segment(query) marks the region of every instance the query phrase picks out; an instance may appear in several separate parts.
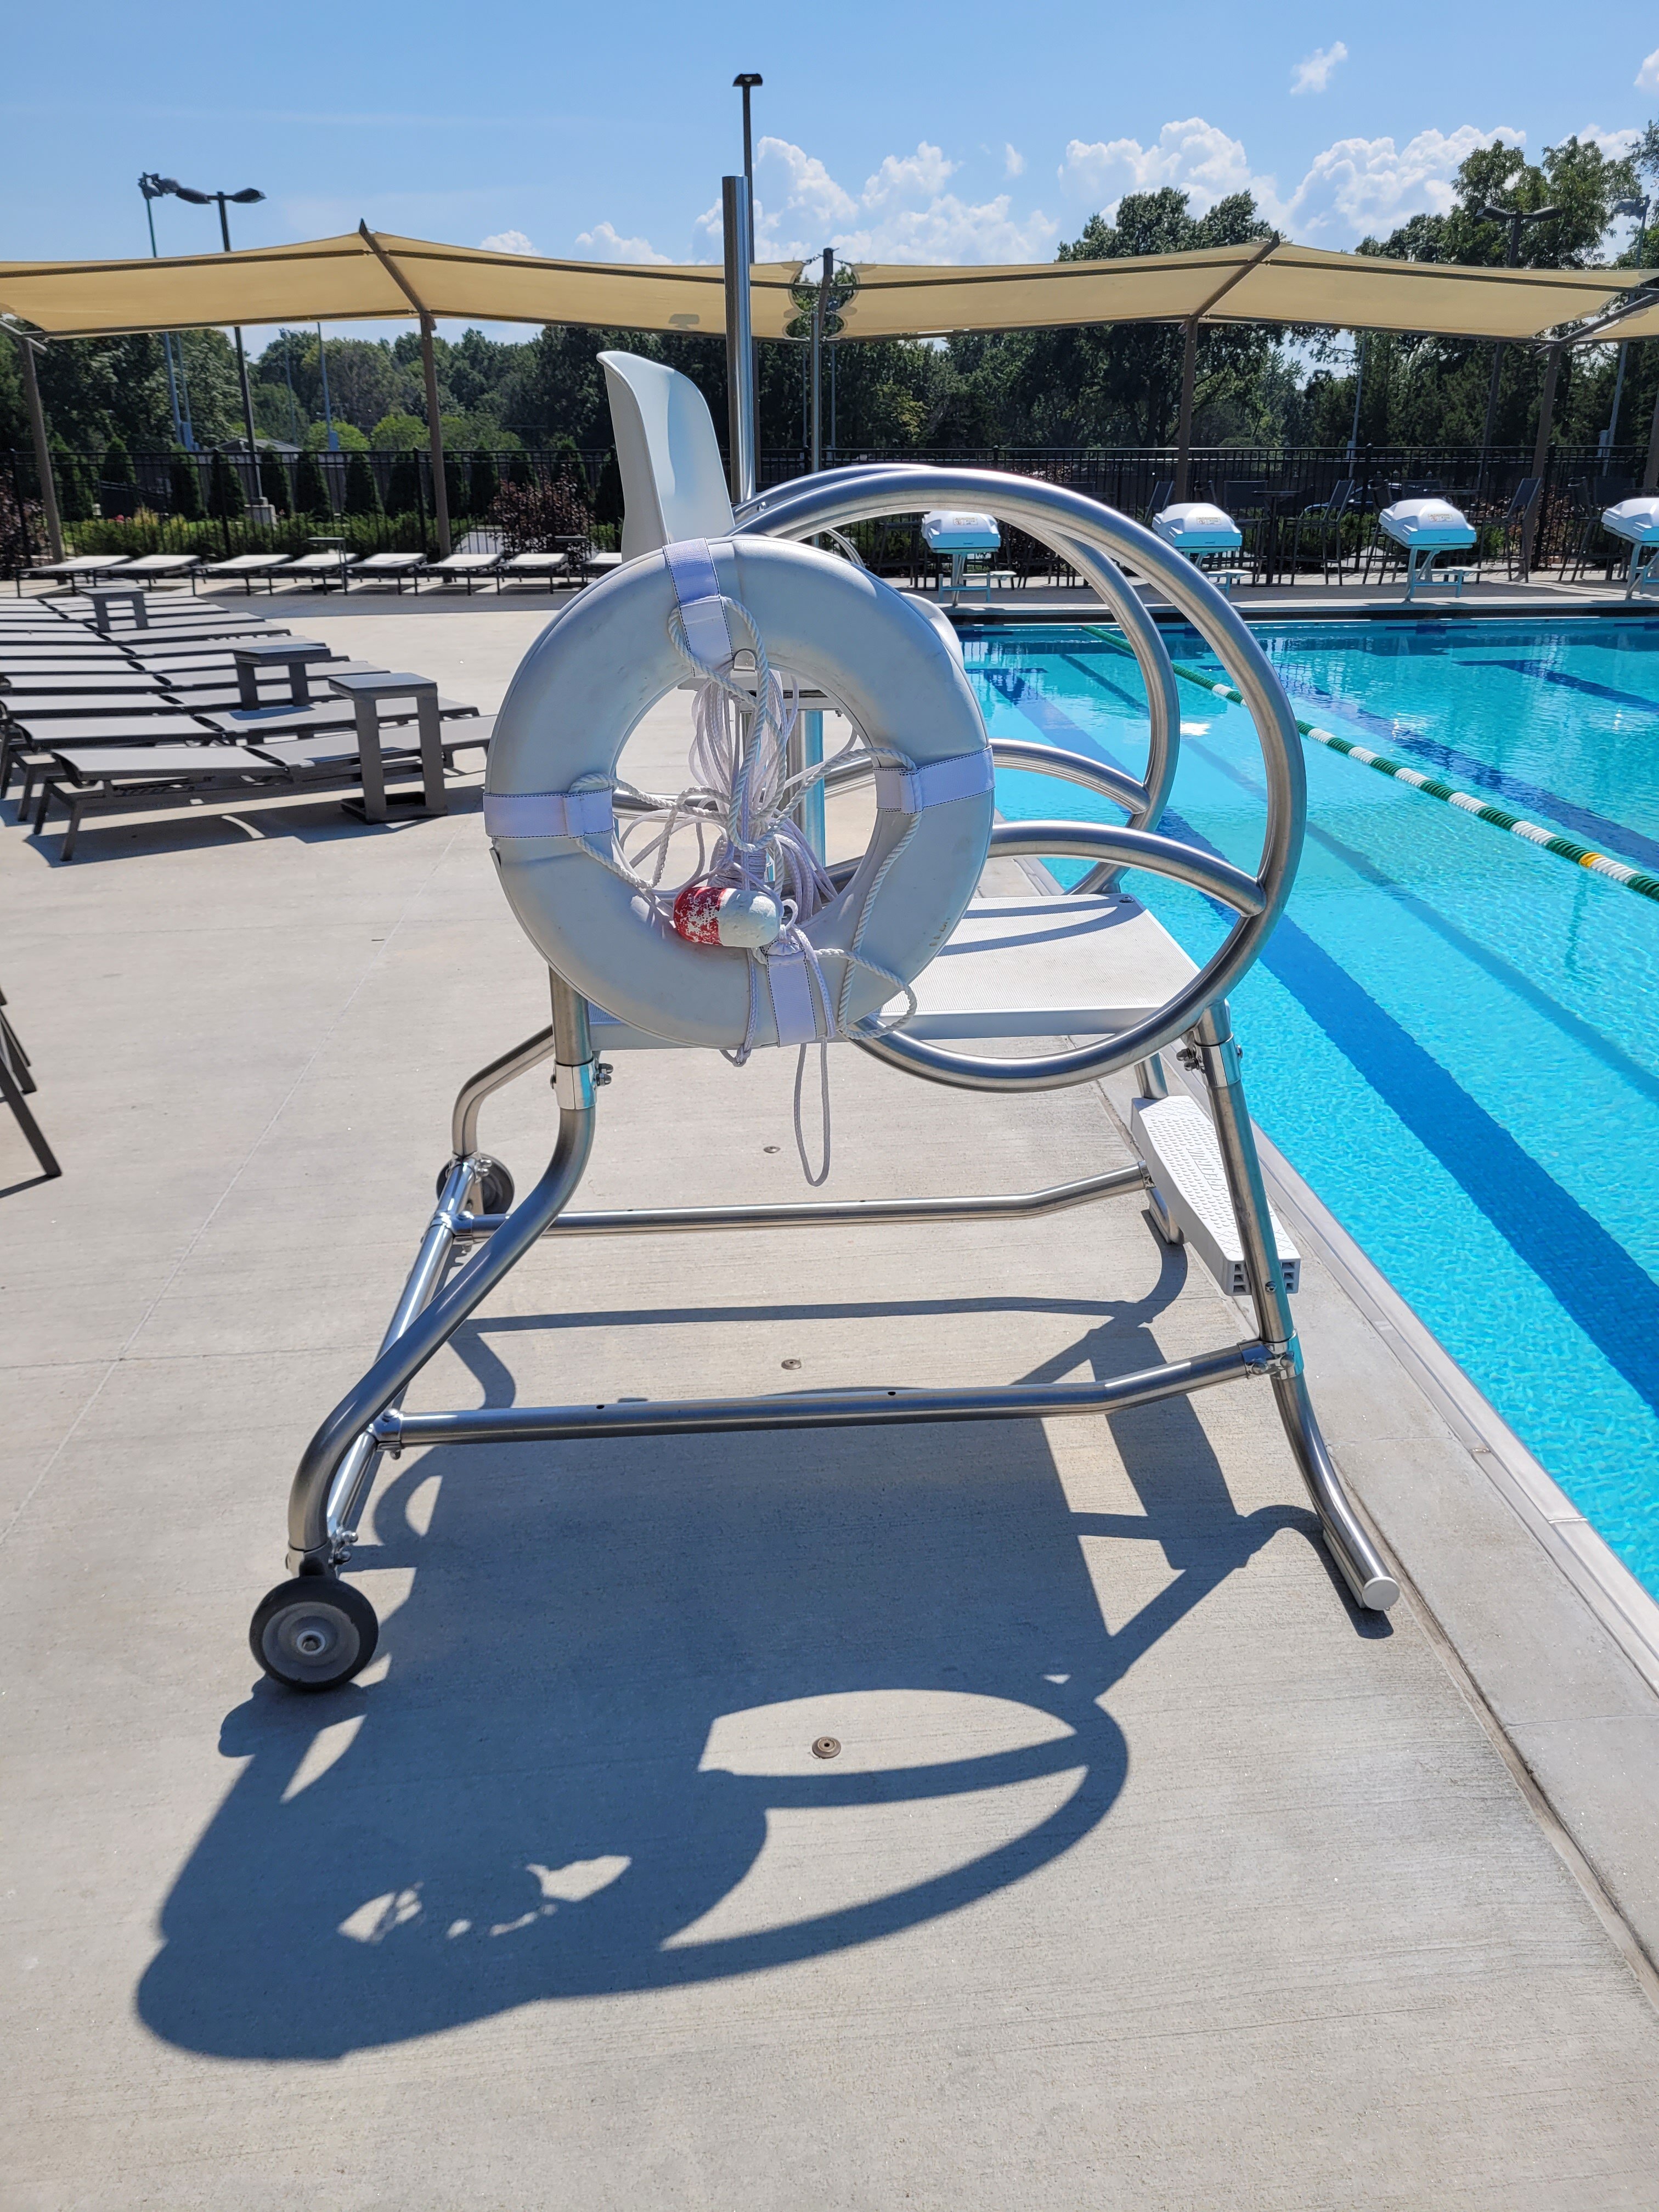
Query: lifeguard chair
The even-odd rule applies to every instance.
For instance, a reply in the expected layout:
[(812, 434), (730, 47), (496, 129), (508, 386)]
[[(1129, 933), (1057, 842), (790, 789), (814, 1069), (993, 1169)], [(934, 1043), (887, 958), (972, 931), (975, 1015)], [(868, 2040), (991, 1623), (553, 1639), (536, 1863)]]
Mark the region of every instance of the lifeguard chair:
[[(506, 894), (550, 972), (551, 1022), (462, 1085), (434, 1211), (375, 1362), (312, 1437), (290, 1491), (289, 1578), (257, 1607), (250, 1641), (264, 1671), (299, 1690), (347, 1681), (372, 1656), (379, 1630), (369, 1600), (342, 1577), (380, 1455), (413, 1447), (1109, 1413), (1235, 1381), (1270, 1388), (1335, 1563), (1360, 1607), (1385, 1610), (1399, 1589), (1346, 1495), (1313, 1415), (1290, 1304), (1296, 1265), (1277, 1249), (1226, 1000), (1259, 953), (1286, 901), (1301, 849), (1306, 807), (1300, 742), (1285, 693), (1240, 618), (1188, 559), (1150, 531), (1066, 488), (987, 471), (885, 466), (833, 471), (731, 508), (708, 411), (693, 385), (657, 363), (604, 355), (627, 504), (623, 566), (577, 598), (529, 650), (496, 720), (484, 815)], [(1181, 1237), (1254, 1311), (1253, 1339), (1109, 1380), (410, 1413), (401, 1402), (414, 1377), (542, 1237), (1031, 1218), (1114, 1195), (1149, 1195), (1165, 1235)], [(947, 1198), (576, 1212), (609, 1055), (641, 1049), (753, 1050), (848, 1043), (923, 1079), (989, 1092), (1038, 1092), (1136, 1068), (1135, 1164), (1044, 1190)], [(949, 623), (866, 572), (841, 532), (858, 520), (944, 507), (993, 516), (1045, 542), (1091, 584), (1137, 656), (1148, 697), (1149, 756), (1139, 779), (1084, 753), (988, 737)], [(1180, 720), (1173, 668), (1125, 565), (1157, 586), (1213, 647), (1244, 699), (1262, 752), (1267, 803), (1260, 861), (1247, 870), (1158, 829), (1177, 764)], [(642, 713), (688, 679), (705, 702), (703, 783), (667, 800), (617, 781), (617, 756)], [(494, 1092), (550, 1060), (559, 1121), (550, 1164), (525, 1197), (478, 1140), (480, 1110)], [(1197, 968), (1119, 883), (1133, 869), (1193, 886), (1232, 918), (1219, 950)], [(1123, 823), (994, 821), (994, 764), (1085, 787), (1121, 810)], [(629, 861), (628, 838), (654, 819), (716, 831), (721, 867), (672, 897)], [(1074, 857), (1089, 866), (1071, 892), (1006, 901), (977, 894), (988, 856)], [(823, 854), (823, 791), (873, 782), (876, 824), (864, 855), (830, 866)], [(832, 707), (853, 724), (855, 744), (826, 768), (821, 715)], [(1165, 1084), (1159, 1054), (1176, 1046), (1209, 1106)], [(736, 736), (709, 797), (716, 725)], [(1023, 1057), (1002, 1056), (1018, 1037), (1074, 1042)], [(793, 708), (780, 715), (775, 669), (792, 672)]]

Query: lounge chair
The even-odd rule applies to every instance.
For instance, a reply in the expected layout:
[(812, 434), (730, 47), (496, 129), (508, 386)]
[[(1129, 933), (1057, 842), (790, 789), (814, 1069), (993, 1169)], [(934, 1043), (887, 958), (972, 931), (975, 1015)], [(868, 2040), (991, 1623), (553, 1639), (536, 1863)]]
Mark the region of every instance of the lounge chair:
[(283, 582), (307, 582), (316, 589), (325, 591), (337, 586), (344, 590), (349, 585), (349, 571), (358, 565), (359, 556), (342, 551), (319, 551), (298, 556), (289, 562), (283, 572)]
[(1406, 602), (1410, 603), (1419, 590), (1450, 587), (1459, 598), (1470, 562), (1436, 571), (1434, 562), (1441, 552), (1467, 550), (1475, 546), (1478, 534), (1464, 515), (1443, 498), (1425, 496), (1401, 500), (1382, 511), (1377, 518), (1381, 532), (1404, 552), (1407, 557)]
[(1243, 559), (1244, 537), (1238, 525), (1224, 509), (1208, 501), (1188, 501), (1168, 505), (1152, 516), (1152, 527), (1158, 536), (1230, 592), (1241, 574), (1251, 574), (1249, 563)]
[(264, 581), (268, 591), (274, 591), (274, 578), (289, 566), (291, 556), (253, 553), (237, 556), (227, 560), (205, 565), (202, 573), (205, 578), (223, 579), (227, 581), (242, 580), (245, 587), (245, 596), (251, 597), (254, 581)]
[(0, 1103), (9, 1107), (39, 1164), (44, 1180), (60, 1176), (62, 1170), (25, 1099), (38, 1088), (32, 1074), (30, 1059), (4, 1011), (7, 1003), (3, 992), (0, 992)]
[(556, 583), (563, 580), (584, 581), (581, 558), (567, 551), (520, 553), (501, 562), (497, 587), (509, 581), (536, 581), (544, 578), (550, 593)]
[(167, 579), (191, 580), (193, 592), (195, 579), (204, 567), (200, 556), (195, 553), (169, 554), (158, 552), (130, 559), (121, 571), (122, 580), (139, 579), (152, 582)]
[(417, 592), (419, 576), (424, 566), (424, 556), (419, 553), (402, 552), (381, 552), (369, 556), (353, 568), (346, 582), (362, 584), (374, 580), (394, 582), (400, 596), (406, 580)]
[(157, 744), (143, 748), (80, 746), (54, 749), (53, 770), (43, 779), (33, 823), (34, 835), (42, 833), (50, 805), (56, 799), (69, 817), (58, 856), (60, 862), (71, 860), (82, 815), (94, 803), (129, 807), (134, 799), (152, 796), (168, 799), (209, 792), (228, 796), (246, 789), (276, 787), (289, 780), (282, 765), (246, 747), (235, 744)]
[(1310, 553), (1316, 546), (1324, 582), (1328, 583), (1334, 566), (1339, 583), (1342, 578), (1343, 523), (1353, 505), (1358, 486), (1352, 479), (1339, 479), (1327, 500), (1305, 506), (1297, 515), (1290, 558), (1292, 584), (1299, 570), (1304, 533), (1309, 538)]
[(477, 583), (494, 577), (500, 589), (501, 556), (495, 554), (461, 553), (426, 565), (421, 572), (425, 576), (437, 579), (443, 583), (465, 582), (469, 597)]
[(216, 742), (222, 734), (198, 719), (175, 710), (168, 712), (50, 716), (20, 715), (8, 720), (0, 732), (0, 802), (5, 799), (14, 769), (22, 769), (20, 818), (27, 812), (35, 783), (57, 753), (70, 746), (120, 747)]
[(27, 571), (30, 576), (60, 577), (69, 586), (77, 578), (102, 576), (124, 567), (132, 559), (131, 556), (105, 553), (66, 556), (63, 561), (40, 565)]

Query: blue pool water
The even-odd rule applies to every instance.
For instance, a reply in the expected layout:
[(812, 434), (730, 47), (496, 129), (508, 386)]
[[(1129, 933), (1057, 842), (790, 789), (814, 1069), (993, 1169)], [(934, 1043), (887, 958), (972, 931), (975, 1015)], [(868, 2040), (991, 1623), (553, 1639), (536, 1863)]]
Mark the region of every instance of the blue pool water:
[[(1659, 906), (1307, 741), (1309, 839), (1286, 916), (1233, 1001), (1255, 1117), (1632, 1569), (1659, 1596), (1659, 1036), (1654, 1006)], [(1299, 715), (1641, 868), (1659, 873), (1659, 623), (1630, 621), (1344, 623), (1255, 629)], [(1146, 697), (1133, 662), (1084, 629), (969, 633), (966, 660), (994, 734), (1046, 738), (1139, 769), (1145, 758)], [(1182, 765), (1165, 825), (1254, 866), (1262, 821), (1261, 764), (1248, 714), (1183, 684)], [(1131, 881), (1195, 958), (1218, 944), (1224, 924), (1199, 896), (1142, 876)], [(999, 804), (1008, 817), (1121, 814), (1072, 787), (1024, 775), (999, 775)], [(1166, 633), (1176, 659), (1222, 673), (1194, 633)]]

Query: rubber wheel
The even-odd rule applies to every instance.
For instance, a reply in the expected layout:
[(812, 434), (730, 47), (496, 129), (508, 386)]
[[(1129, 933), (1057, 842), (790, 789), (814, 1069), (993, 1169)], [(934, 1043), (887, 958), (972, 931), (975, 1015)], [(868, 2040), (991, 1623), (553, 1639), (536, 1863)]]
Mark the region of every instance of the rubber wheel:
[[(480, 1211), (489, 1214), (504, 1214), (512, 1210), (515, 1189), (513, 1177), (505, 1165), (488, 1156), (483, 1156), (484, 1160), (483, 1172), (478, 1179)], [(441, 1196), (444, 1187), (454, 1163), (452, 1158), (438, 1173), (435, 1184), (436, 1195)]]
[(370, 1601), (356, 1589), (331, 1576), (318, 1575), (296, 1577), (272, 1589), (256, 1608), (250, 1627), (250, 1645), (256, 1662), (272, 1678), (299, 1691), (322, 1691), (349, 1681), (368, 1664), (378, 1644), (379, 1621)]

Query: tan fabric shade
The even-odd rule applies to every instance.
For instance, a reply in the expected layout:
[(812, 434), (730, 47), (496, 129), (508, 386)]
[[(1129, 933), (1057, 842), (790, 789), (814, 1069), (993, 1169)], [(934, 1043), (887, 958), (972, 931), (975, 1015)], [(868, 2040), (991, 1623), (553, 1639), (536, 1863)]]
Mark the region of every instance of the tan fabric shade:
[[(1644, 278), (1632, 270), (1513, 270), (1401, 262), (1278, 244), (1263, 258), (1257, 244), (1147, 258), (1004, 267), (854, 264), (857, 289), (839, 312), (844, 337), (855, 339), (1143, 320), (1182, 321), (1213, 305), (1215, 319), (1522, 339), (1603, 311)], [(0, 264), (0, 308), (58, 337), (224, 325), (399, 318), (422, 309), (436, 319), (513, 321), (723, 334), (723, 276), (719, 264), (640, 265), (554, 260), (376, 234), (375, 246), (356, 233), (301, 244), (209, 255), (118, 261)], [(757, 264), (751, 277), (755, 336), (781, 338), (802, 319), (795, 264)]]
[(1261, 248), (1251, 244), (1154, 257), (1002, 267), (858, 267), (859, 289), (840, 313), (848, 336), (866, 337), (1153, 319), (1186, 320), (1228, 288), (1213, 309), (1217, 321), (1255, 321), (1511, 339), (1534, 337), (1560, 324), (1599, 313), (1644, 278), (1632, 270), (1505, 270), (1409, 262), (1328, 252), (1281, 242), (1241, 275)]

